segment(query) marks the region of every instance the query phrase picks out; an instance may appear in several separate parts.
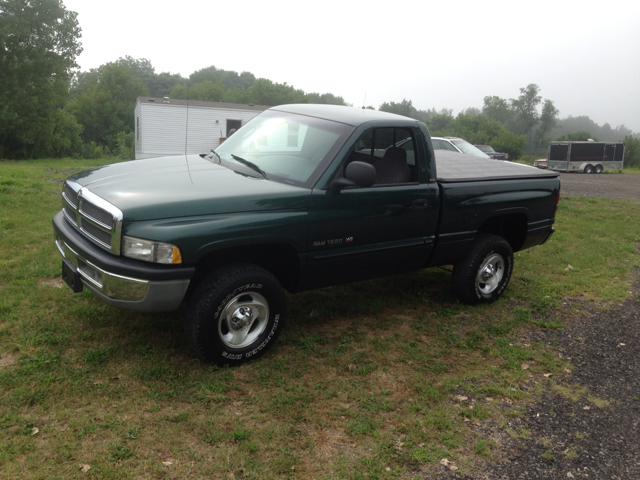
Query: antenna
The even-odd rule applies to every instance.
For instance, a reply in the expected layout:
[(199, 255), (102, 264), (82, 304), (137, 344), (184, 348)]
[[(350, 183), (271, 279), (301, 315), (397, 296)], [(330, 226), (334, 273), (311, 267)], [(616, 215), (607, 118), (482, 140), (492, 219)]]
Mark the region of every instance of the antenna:
[(363, 111), (365, 109), (367, 92), (365, 90), (365, 93), (362, 107)]
[(188, 129), (189, 113), (190, 93), (190, 80), (188, 80), (188, 84), (187, 105), (186, 119), (185, 136), (185, 156), (187, 155), (188, 139)]

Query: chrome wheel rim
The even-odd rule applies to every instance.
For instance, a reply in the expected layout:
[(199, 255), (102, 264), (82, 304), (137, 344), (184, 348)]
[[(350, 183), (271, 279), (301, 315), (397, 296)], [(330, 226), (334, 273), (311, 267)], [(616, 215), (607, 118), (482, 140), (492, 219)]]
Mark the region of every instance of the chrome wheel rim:
[(269, 316), (269, 308), (268, 303), (264, 297), (258, 293), (254, 292), (244, 292), (232, 298), (225, 306), (220, 315), (218, 323), (218, 333), (221, 340), (228, 347), (237, 349), (244, 348), (255, 342), (258, 338), (266, 329)]
[(486, 258), (478, 270), (476, 278), (476, 287), (478, 291), (485, 295), (491, 294), (495, 290), (497, 289), (504, 275), (504, 260), (502, 256), (494, 253)]

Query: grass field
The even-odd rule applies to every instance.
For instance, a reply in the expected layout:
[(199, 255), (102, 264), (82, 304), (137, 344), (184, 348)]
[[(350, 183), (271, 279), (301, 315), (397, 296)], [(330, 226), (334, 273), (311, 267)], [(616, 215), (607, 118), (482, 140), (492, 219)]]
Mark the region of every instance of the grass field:
[(211, 367), (195, 359), (183, 339), (180, 313), (147, 315), (110, 308), (86, 292), (74, 296), (60, 279), (60, 259), (52, 240), (51, 216), (60, 208), (61, 181), (72, 173), (101, 163), (84, 160), (43, 160), (0, 164), (0, 478), (178, 478), (346, 478), (419, 478), (445, 458), (462, 473), (493, 458), (495, 443), (474, 427), (490, 420), (508, 431), (508, 417), (520, 415), (523, 402), (532, 398), (547, 382), (559, 382), (566, 365), (543, 345), (528, 342), (524, 333), (532, 329), (559, 328), (574, 315), (579, 301), (600, 304), (627, 299), (632, 270), (640, 265), (640, 206), (639, 202), (563, 197), (557, 215), (556, 234), (543, 246), (517, 253), (512, 281), (503, 298), (494, 305), (473, 308), (458, 304), (448, 292), (450, 272), (439, 269), (304, 293), (289, 298), (290, 314), (283, 333), (265, 357), (235, 369)]

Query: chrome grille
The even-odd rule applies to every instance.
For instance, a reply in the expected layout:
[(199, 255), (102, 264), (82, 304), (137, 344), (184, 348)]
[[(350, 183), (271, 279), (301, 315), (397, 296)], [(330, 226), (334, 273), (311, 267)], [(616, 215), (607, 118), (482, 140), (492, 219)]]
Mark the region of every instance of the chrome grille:
[(63, 210), (67, 219), (71, 223), (75, 226), (77, 226), (76, 213), (69, 205), (65, 204), (63, 204)]
[(84, 200), (82, 203), (80, 212), (83, 215), (90, 218), (106, 227), (111, 228), (114, 220), (113, 215), (106, 211)]
[(77, 192), (72, 189), (67, 182), (66, 184), (65, 182), (63, 193), (69, 203), (74, 206), (77, 206), (78, 201)]
[(90, 240), (99, 246), (117, 255), (120, 255), (120, 248), (123, 214), (118, 208), (93, 193), (86, 187), (82, 187), (71, 180), (67, 180), (64, 185), (62, 193), (62, 207), (64, 215), (68, 222), (76, 228)]
[(81, 230), (107, 248), (111, 248), (111, 231), (106, 231), (91, 223), (84, 218), (81, 217), (81, 221), (80, 226)]

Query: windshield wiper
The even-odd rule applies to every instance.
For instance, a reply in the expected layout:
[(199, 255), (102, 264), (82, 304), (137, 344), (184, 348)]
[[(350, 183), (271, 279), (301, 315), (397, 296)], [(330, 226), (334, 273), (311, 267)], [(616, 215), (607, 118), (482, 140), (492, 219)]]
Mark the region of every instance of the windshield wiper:
[(214, 154), (218, 157), (218, 164), (221, 164), (221, 158), (218, 153), (213, 150), (215, 149), (211, 149), (210, 152), (211, 153), (207, 156), (212, 159)]
[[(210, 153), (209, 156), (213, 161), (213, 156), (214, 154), (217, 158), (218, 156), (218, 165), (222, 165), (222, 160), (216, 151), (212, 148)], [(213, 154), (212, 156), (211, 154), (212, 152)]]
[(266, 173), (258, 166), (254, 163), (245, 159), (234, 154), (231, 154), (231, 157), (235, 160), (247, 166), (253, 170), (259, 173), (266, 179), (267, 177)]

